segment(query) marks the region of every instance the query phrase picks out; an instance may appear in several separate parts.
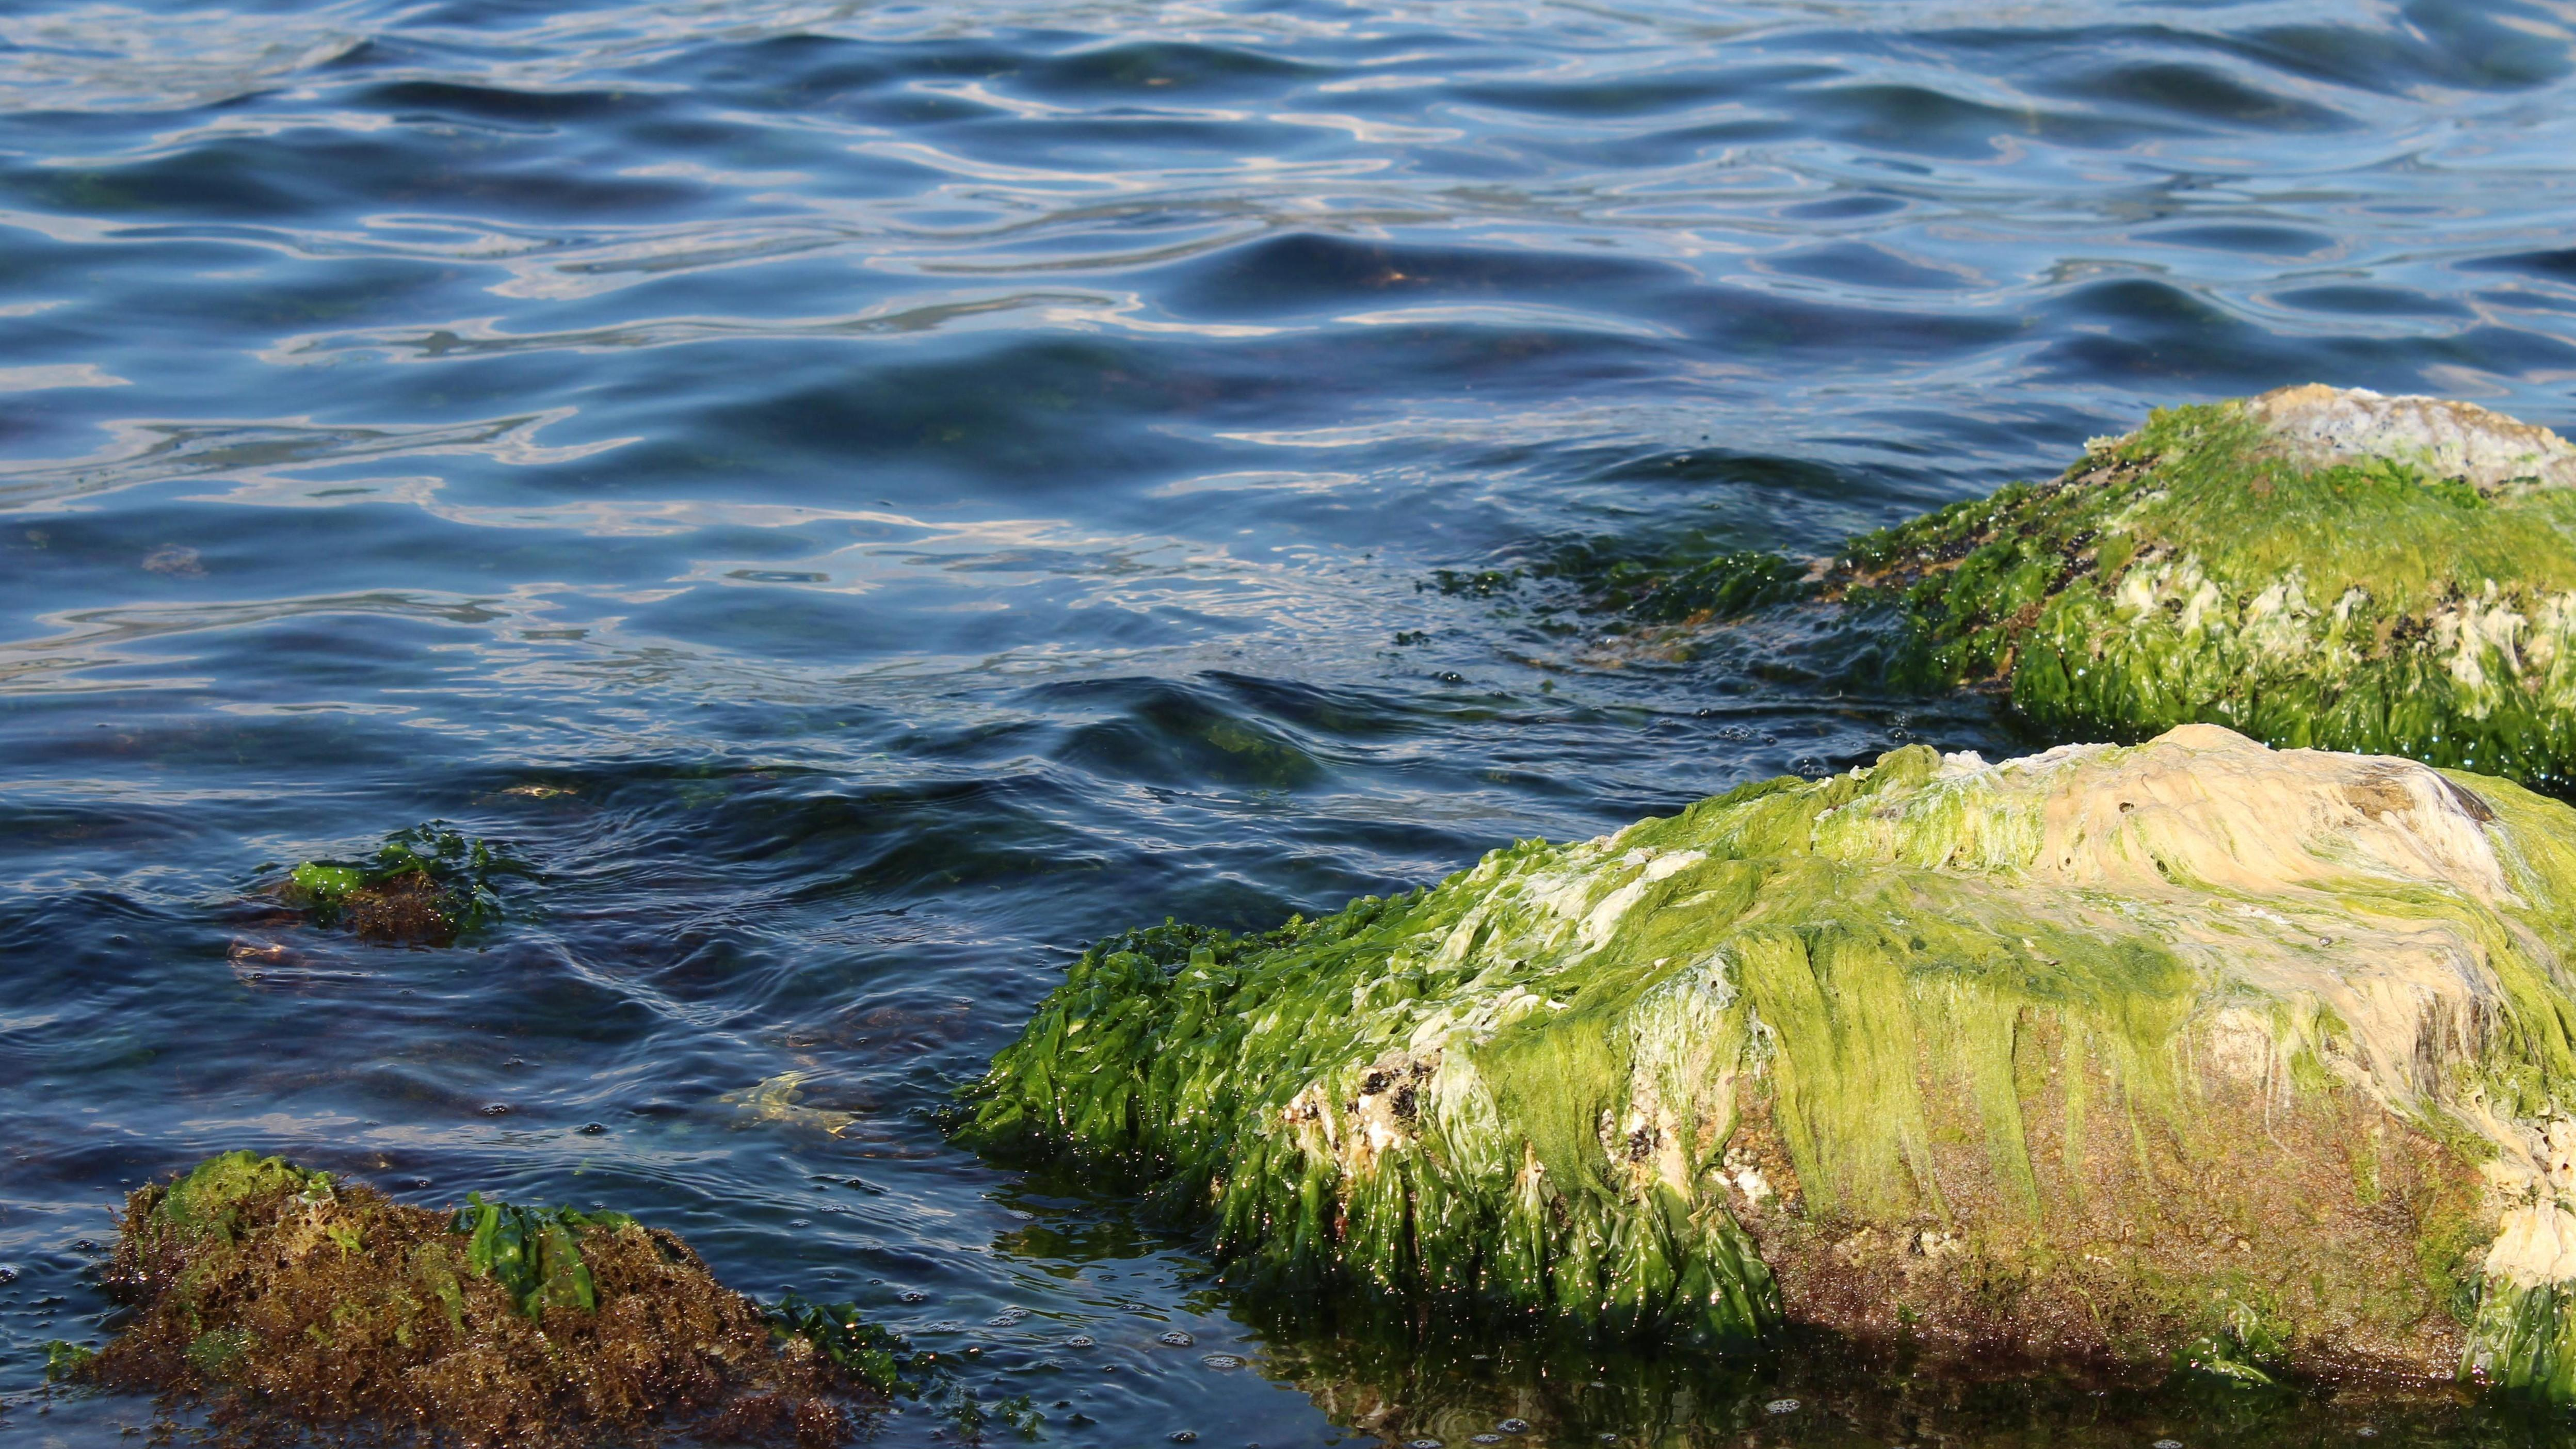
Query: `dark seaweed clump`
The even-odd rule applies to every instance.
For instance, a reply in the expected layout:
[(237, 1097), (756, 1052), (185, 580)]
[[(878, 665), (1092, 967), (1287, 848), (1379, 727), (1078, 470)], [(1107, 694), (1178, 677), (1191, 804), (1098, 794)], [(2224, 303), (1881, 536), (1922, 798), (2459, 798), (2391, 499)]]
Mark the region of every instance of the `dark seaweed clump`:
[(648, 1440), (677, 1430), (818, 1449), (847, 1440), (856, 1418), (895, 1390), (908, 1350), (844, 1305), (777, 1314), (722, 1286), (680, 1238), (618, 1214), (524, 1207), (474, 1198), (451, 1212), (399, 1204), (371, 1189), (244, 1151), (215, 1156), (175, 1182), (140, 1187), (128, 1199), (106, 1285), (134, 1309), (122, 1333), (97, 1353), (61, 1348), (56, 1374), (109, 1389), (205, 1399), (217, 1429), (238, 1443), (288, 1443), (318, 1431), (365, 1443), (561, 1449)]
[(531, 875), (529, 867), (483, 840), (465, 836), (440, 820), (393, 833), (370, 860), (319, 859), (295, 865), (281, 891), (285, 898), (323, 924), (341, 926), (366, 939), (388, 943), (444, 945), (499, 918), (503, 910), (497, 883), (506, 877)]

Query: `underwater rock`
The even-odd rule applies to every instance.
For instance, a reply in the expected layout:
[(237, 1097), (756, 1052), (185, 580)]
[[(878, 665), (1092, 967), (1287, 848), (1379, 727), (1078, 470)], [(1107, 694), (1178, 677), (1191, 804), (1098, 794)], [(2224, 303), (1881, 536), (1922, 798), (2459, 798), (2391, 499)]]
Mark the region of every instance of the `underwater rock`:
[(502, 910), (494, 882), (503, 875), (528, 873), (525, 867), (479, 839), (470, 839), (434, 820), (390, 835), (373, 859), (364, 862), (310, 860), (293, 867), (279, 893), (323, 924), (342, 926), (365, 939), (394, 944), (447, 945), (474, 928), (498, 918)]
[(1764, 1339), (1792, 1320), (1961, 1355), (2183, 1364), (2250, 1382), (2286, 1366), (2468, 1375), (2570, 1398), (2576, 1335), (2576, 1000), (2564, 955), (2576, 940), (2576, 810), (2508, 783), (2387, 758), (2267, 748), (2218, 726), (2186, 725), (2142, 746), (2073, 745), (1998, 764), (1912, 746), (1842, 776), (1766, 781), (1582, 844), (1516, 843), (1436, 886), (1249, 938), (1167, 924), (1089, 950), (973, 1090), (960, 1138), (1002, 1156), (1060, 1156), (1133, 1174), (1176, 1216), (1210, 1223), (1227, 1278), (1390, 1307), (1412, 1320), (1550, 1318), (1587, 1331), (1711, 1340)]
[(1638, 603), (1647, 618), (1700, 622), (1798, 598), (1838, 602), (1854, 627), (1888, 634), (1875, 665), (1896, 688), (1985, 687), (2006, 695), (2015, 711), (2052, 737), (2140, 739), (2184, 722), (2219, 723), (2274, 745), (2396, 754), (2560, 791), (2576, 783), (2576, 448), (2554, 433), (2466, 403), (2302, 385), (2239, 401), (2161, 409), (2131, 435), (2098, 441), (2056, 481), (2016, 485), (1850, 542), (1802, 575), (1777, 554), (1734, 554), (1657, 583)]
[(144, 1186), (129, 1196), (106, 1285), (134, 1308), (120, 1334), (94, 1354), (67, 1349), (66, 1375), (119, 1390), (209, 1397), (219, 1424), (344, 1429), (381, 1438), (475, 1445), (570, 1446), (633, 1441), (653, 1429), (699, 1424), (726, 1436), (790, 1440), (812, 1449), (845, 1439), (852, 1407), (873, 1403), (894, 1387), (896, 1339), (856, 1320), (854, 1309), (796, 1303), (771, 1313), (719, 1284), (681, 1239), (618, 1214), (523, 1207), (474, 1198), (454, 1212), (414, 1207), (273, 1157), (234, 1152), (211, 1158), (174, 1182)]

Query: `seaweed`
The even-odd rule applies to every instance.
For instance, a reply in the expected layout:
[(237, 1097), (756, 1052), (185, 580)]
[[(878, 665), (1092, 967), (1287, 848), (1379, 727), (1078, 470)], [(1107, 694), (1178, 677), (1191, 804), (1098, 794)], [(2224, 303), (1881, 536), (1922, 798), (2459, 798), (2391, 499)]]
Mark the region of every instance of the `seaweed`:
[(58, 1355), (58, 1375), (115, 1389), (205, 1399), (216, 1425), (252, 1441), (329, 1429), (383, 1441), (567, 1449), (696, 1427), (820, 1448), (846, 1439), (856, 1413), (882, 1401), (888, 1388), (799, 1336), (774, 1334), (769, 1314), (719, 1283), (681, 1239), (617, 1213), (527, 1208), (474, 1196), (450, 1212), (399, 1204), (367, 1187), (238, 1150), (130, 1194), (105, 1284), (133, 1310), (118, 1335), (91, 1356)]
[(933, 1355), (913, 1349), (905, 1339), (880, 1325), (867, 1321), (854, 1303), (817, 1304), (791, 1293), (766, 1312), (772, 1335), (781, 1341), (800, 1340), (860, 1385), (881, 1396), (916, 1397), (945, 1374)]
[(594, 1228), (613, 1230), (633, 1225), (632, 1219), (615, 1212), (582, 1213), (566, 1208), (525, 1208), (501, 1202), (485, 1202), (478, 1193), (469, 1193), (467, 1204), (458, 1210), (452, 1228), (468, 1236), (466, 1262), (472, 1270), (501, 1284), (518, 1307), (531, 1318), (542, 1318), (545, 1308), (591, 1310), (597, 1307), (594, 1279), (579, 1255), (579, 1234)]
[(342, 926), (363, 938), (391, 943), (445, 945), (499, 920), (504, 912), (498, 884), (505, 878), (533, 874), (527, 865), (482, 839), (467, 837), (444, 821), (432, 821), (391, 834), (370, 860), (312, 860), (294, 866), (280, 889), (285, 898), (322, 924)]

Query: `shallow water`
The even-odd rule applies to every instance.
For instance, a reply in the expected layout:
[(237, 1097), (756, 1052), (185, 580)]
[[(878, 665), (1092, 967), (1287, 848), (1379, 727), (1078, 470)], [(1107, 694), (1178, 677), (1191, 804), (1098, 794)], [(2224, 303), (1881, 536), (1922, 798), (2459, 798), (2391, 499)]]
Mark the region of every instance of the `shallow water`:
[[(1741, 641), (1681, 662), (1606, 659), (1538, 586), (1442, 591), (1436, 571), (1508, 568), (1581, 538), (1624, 549), (1807, 547), (2058, 466), (2153, 406), (2312, 380), (2463, 396), (2563, 429), (2576, 422), (2576, 5), (2519, 3), (1082, 3), (393, 3), (100, 6), (22, 0), (0, 16), (0, 1265), (0, 1432), (31, 1443), (113, 1443), (148, 1405), (35, 1400), (43, 1340), (96, 1338), (107, 1306), (86, 1280), (122, 1189), (226, 1146), (282, 1151), (426, 1202), (482, 1191), (621, 1207), (683, 1232), (746, 1291), (848, 1297), (1050, 1412), (1050, 1443), (1290, 1446), (1470, 1435), (1517, 1417), (1533, 1442), (2090, 1443), (2519, 1443), (2558, 1438), (2561, 1422), (2430, 1395), (2279, 1402), (2190, 1391), (1938, 1383), (1804, 1349), (1756, 1364), (1555, 1358), (1523, 1344), (1412, 1351), (1280, 1325), (1208, 1295), (1189, 1250), (1060, 1185), (1027, 1184), (945, 1148), (928, 1114), (1008, 1036), (1086, 938), (1166, 914), (1246, 927), (1437, 876), (1516, 836), (1583, 836), (1759, 776), (1846, 767), (1907, 738), (1992, 751), (2016, 744), (1978, 705), (1844, 698)], [(278, 923), (251, 897), (289, 863), (438, 816), (505, 843), (543, 870), (502, 927), (455, 949), (388, 949)], [(880, 1437), (926, 1444), (934, 1421), (916, 1408)]]

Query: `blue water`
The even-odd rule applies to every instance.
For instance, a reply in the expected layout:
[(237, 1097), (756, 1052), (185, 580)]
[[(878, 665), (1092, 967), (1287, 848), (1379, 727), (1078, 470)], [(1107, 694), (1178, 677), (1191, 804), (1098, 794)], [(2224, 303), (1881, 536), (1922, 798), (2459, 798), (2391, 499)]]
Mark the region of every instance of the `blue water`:
[[(1846, 698), (1739, 637), (1669, 660), (1613, 651), (1543, 583), (1443, 592), (1437, 570), (1512, 569), (1579, 539), (1640, 553), (1831, 541), (2062, 464), (2154, 406), (2313, 380), (2465, 397), (2566, 430), (2576, 418), (2576, 6), (2564, 0), (2124, 3), (1174, 2), (14, 4), (0, 15), (0, 1256), (0, 1435), (38, 1444), (114, 1443), (148, 1404), (35, 1398), (42, 1341), (98, 1338), (108, 1306), (87, 1279), (123, 1189), (225, 1147), (282, 1151), (429, 1203), (481, 1191), (622, 1207), (682, 1232), (746, 1292), (845, 1296), (1050, 1409), (1049, 1443), (1303, 1446), (1466, 1433), (1518, 1413), (1548, 1442), (2231, 1441), (2517, 1443), (2558, 1431), (2442, 1398), (2397, 1411), (1950, 1385), (1813, 1367), (1622, 1363), (1596, 1397), (1511, 1344), (1416, 1354), (1298, 1334), (1206, 1293), (1191, 1252), (1069, 1184), (1026, 1184), (944, 1147), (929, 1114), (1006, 1039), (1086, 938), (1165, 915), (1250, 926), (1435, 877), (1514, 837), (1586, 835), (1759, 776), (1844, 767), (1908, 738), (1995, 751), (2017, 743), (1979, 704)], [(437, 817), (506, 843), (542, 870), (498, 930), (450, 950), (377, 947), (286, 921), (262, 893), (279, 867)], [(931, 1443), (919, 1409), (879, 1438)]]

